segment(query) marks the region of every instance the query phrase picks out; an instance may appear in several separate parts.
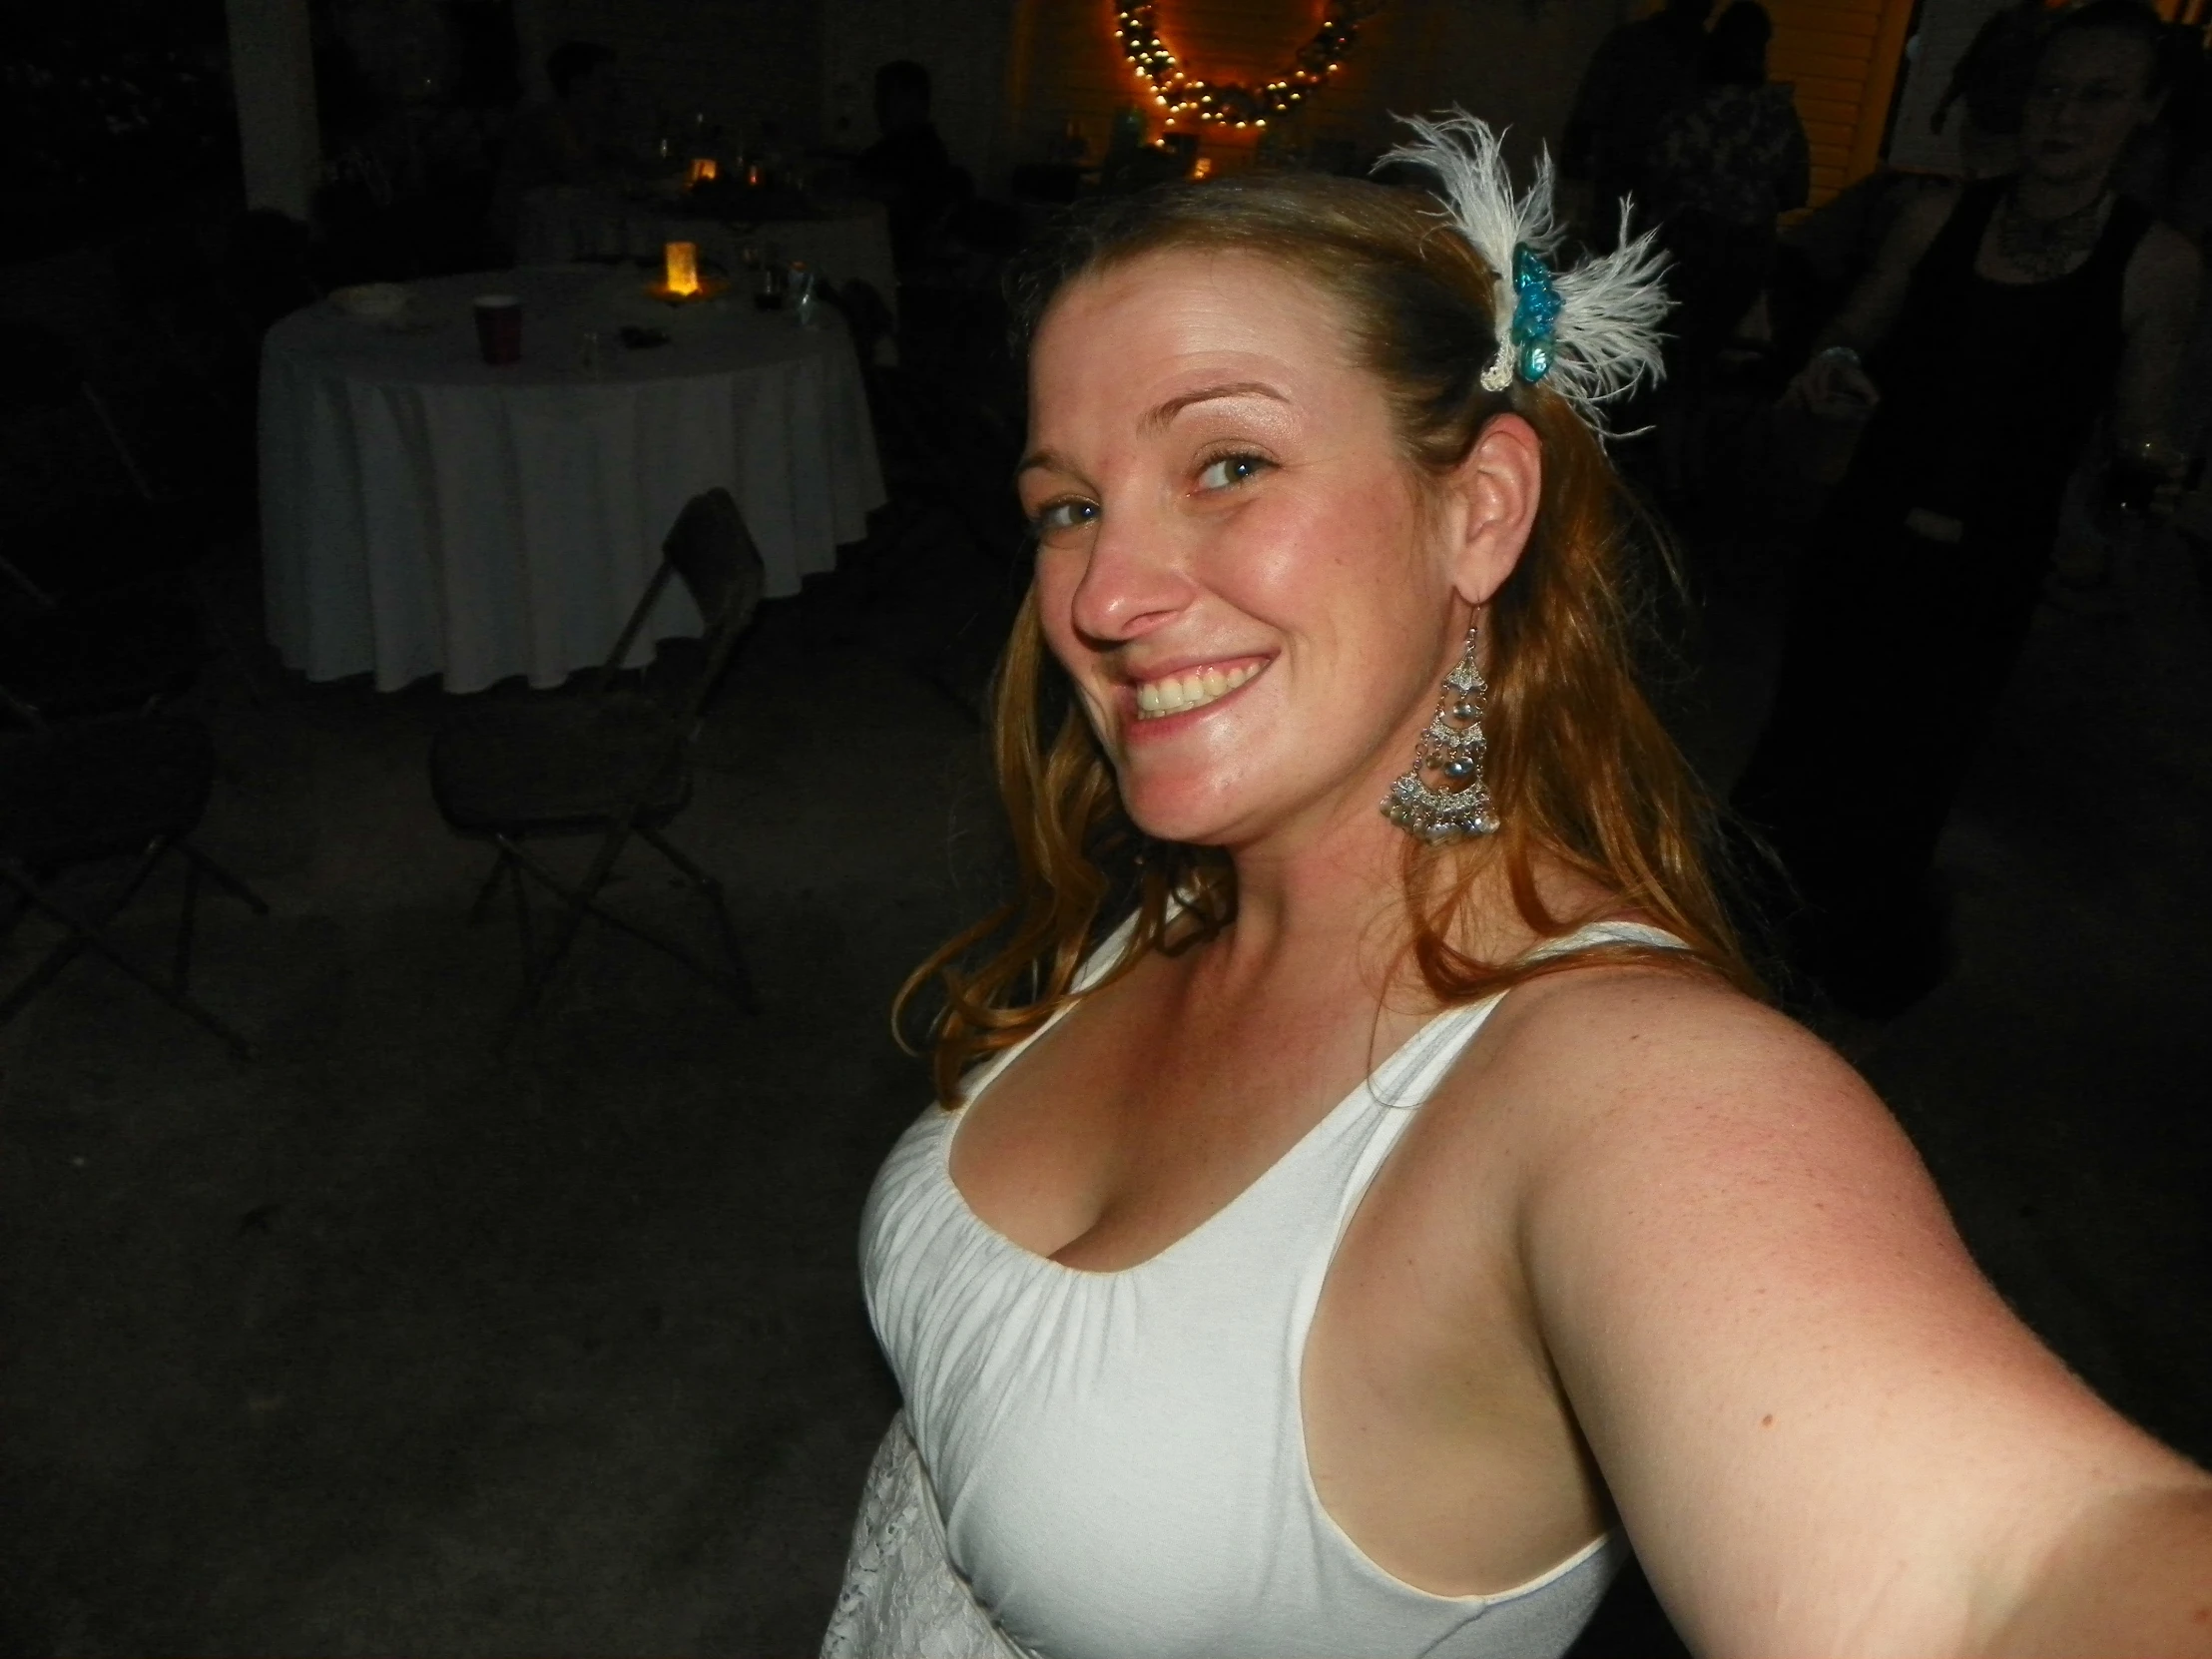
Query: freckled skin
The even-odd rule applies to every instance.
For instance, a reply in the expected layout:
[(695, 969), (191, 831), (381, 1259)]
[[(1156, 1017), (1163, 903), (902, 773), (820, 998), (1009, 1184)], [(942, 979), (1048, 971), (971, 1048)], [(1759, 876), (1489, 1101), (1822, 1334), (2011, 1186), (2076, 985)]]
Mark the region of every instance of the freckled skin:
[[(1033, 517), (1059, 503), (1065, 522), (1041, 529), (1037, 588), (1046, 639), (1070, 673), (1117, 770), (1126, 807), (1141, 826), (1161, 837), (1237, 847), (1263, 836), (1306, 836), (1353, 814), (1372, 816), (1429, 714), (1465, 626), (1444, 538), (1430, 527), (1392, 431), (1380, 383), (1340, 352), (1312, 348), (1347, 331), (1330, 301), (1274, 265), (1246, 256), (1175, 253), (1145, 258), (1073, 285), (1050, 310), (1032, 353), (1032, 448), (1056, 463), (1024, 472), (1022, 498)], [(1266, 672), (1195, 720), (1138, 724), (1129, 683), (1158, 671), (1257, 657)], [(1165, 400), (1218, 384), (1267, 388), (1188, 405), (1163, 424), (1150, 418)]]

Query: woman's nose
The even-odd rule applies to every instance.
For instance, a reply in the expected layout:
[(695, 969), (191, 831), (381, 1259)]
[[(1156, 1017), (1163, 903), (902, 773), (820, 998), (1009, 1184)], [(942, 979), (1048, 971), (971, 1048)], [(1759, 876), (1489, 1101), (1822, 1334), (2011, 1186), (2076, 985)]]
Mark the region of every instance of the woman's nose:
[(1163, 526), (1145, 523), (1134, 511), (1113, 512), (1110, 507), (1100, 520), (1084, 571), (1073, 597), (1071, 622), (1084, 637), (1117, 643), (1138, 637), (1176, 615), (1190, 600), (1194, 587)]

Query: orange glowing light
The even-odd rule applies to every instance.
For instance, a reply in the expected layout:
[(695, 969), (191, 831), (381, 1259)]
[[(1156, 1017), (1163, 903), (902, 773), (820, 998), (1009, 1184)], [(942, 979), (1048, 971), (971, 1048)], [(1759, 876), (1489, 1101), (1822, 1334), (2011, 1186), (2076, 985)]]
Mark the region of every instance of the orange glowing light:
[(693, 158), (689, 165), (688, 184), (692, 186), (714, 181), (718, 178), (719, 169), (717, 159), (709, 157)]
[(697, 247), (695, 243), (671, 241), (665, 245), (666, 290), (673, 297), (686, 297), (697, 294), (700, 290), (697, 263)]

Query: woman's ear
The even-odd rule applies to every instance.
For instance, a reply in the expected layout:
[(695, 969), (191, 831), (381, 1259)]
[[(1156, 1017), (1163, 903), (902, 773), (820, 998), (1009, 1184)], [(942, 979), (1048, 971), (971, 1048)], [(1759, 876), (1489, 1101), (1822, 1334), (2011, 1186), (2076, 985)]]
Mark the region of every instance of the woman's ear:
[(1522, 416), (1507, 412), (1489, 419), (1447, 481), (1455, 509), (1446, 520), (1454, 525), (1453, 546), (1448, 549), (1454, 589), (1463, 600), (1476, 607), (1487, 603), (1515, 568), (1530, 535), (1542, 494), (1542, 449), (1538, 434)]

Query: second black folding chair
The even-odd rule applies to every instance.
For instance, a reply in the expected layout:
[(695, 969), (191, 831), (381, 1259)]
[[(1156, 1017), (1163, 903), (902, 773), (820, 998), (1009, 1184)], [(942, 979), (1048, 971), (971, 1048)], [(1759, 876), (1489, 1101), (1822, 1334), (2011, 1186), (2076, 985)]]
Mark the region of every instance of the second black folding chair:
[[(192, 841), (215, 780), (215, 759), (207, 730), (197, 721), (166, 714), (96, 720), (50, 729), (0, 687), (0, 703), (12, 703), (29, 731), (0, 734), (0, 890), (14, 901), (0, 938), (34, 911), (61, 925), (62, 935), (0, 1000), (0, 1025), (13, 1018), (85, 951), (101, 956), (223, 1040), (241, 1059), (253, 1056), (249, 1040), (190, 995), (188, 976), (200, 881), (211, 879), (263, 915), (269, 907), (253, 890), (202, 852)], [(167, 974), (141, 960), (110, 925), (171, 852), (184, 859), (186, 880), (171, 969)], [(119, 888), (97, 907), (64, 892), (55, 878), (74, 866), (127, 858), (135, 860)]]
[[(430, 752), (430, 787), (450, 828), (495, 844), (497, 859), (476, 899), (471, 919), (481, 919), (503, 883), (510, 886), (522, 937), (524, 988), (502, 1042), (541, 1000), (570, 952), (587, 917), (596, 917), (668, 954), (754, 1012), (755, 995), (719, 880), (668, 840), (666, 830), (688, 805), (692, 790), (691, 750), (707, 700), (761, 599), (765, 578), (761, 557), (730, 493), (718, 488), (690, 500), (664, 544), (664, 559), (587, 694), (481, 700), (436, 733)], [(728, 963), (725, 972), (600, 901), (617, 859), (632, 839), (645, 840), (707, 902)], [(659, 676), (648, 689), (622, 689), (618, 679), (672, 577), (683, 580), (706, 622), (702, 641), (681, 672)], [(531, 842), (596, 835), (600, 841), (582, 877), (571, 882), (550, 869)], [(560, 901), (548, 950), (538, 957), (528, 889), (533, 882)]]

